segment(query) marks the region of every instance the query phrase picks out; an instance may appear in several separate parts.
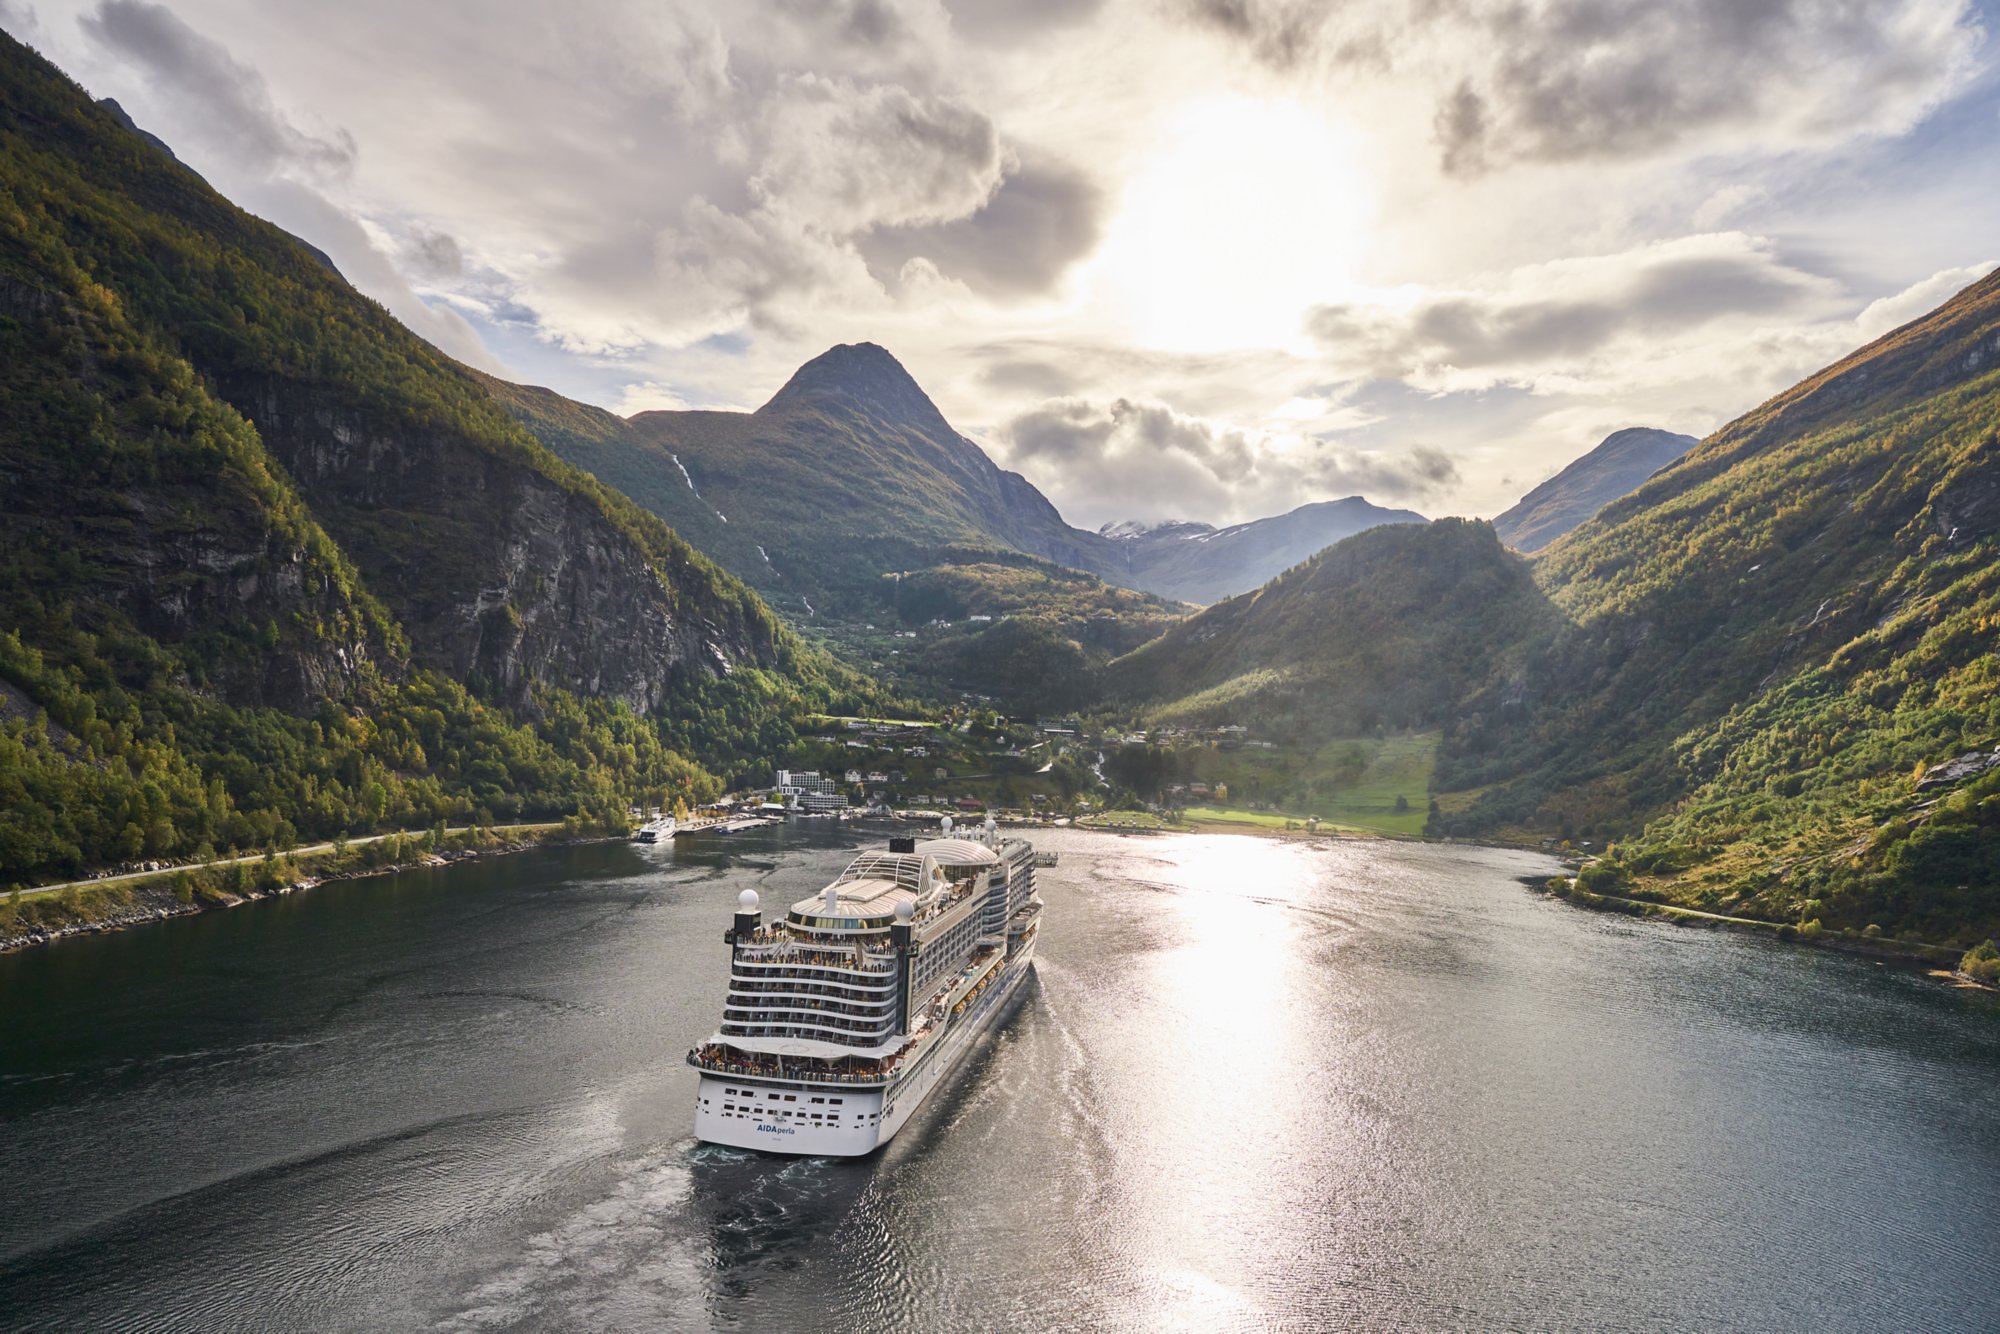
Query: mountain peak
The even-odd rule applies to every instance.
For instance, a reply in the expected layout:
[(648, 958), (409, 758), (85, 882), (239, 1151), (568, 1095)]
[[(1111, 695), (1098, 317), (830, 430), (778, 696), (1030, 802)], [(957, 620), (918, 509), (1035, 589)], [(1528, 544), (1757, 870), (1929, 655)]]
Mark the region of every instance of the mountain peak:
[(1626, 495), (1699, 443), (1697, 438), (1649, 427), (1626, 427), (1606, 436), (1597, 446), (1536, 487), (1492, 522), (1502, 541), (1519, 551), (1537, 551), (1586, 521), (1606, 505)]
[(758, 412), (763, 413), (808, 406), (823, 406), (842, 401), (877, 418), (949, 430), (939, 410), (905, 368), (890, 352), (873, 342), (837, 345), (802, 365), (785, 384)]

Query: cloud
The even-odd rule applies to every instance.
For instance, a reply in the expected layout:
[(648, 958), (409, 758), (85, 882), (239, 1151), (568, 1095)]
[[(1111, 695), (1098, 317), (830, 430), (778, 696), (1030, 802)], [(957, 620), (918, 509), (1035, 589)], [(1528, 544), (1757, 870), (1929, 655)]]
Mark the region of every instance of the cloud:
[(1005, 392), (1019, 392), (1049, 398), (1073, 394), (1083, 386), (1076, 372), (1041, 359), (1011, 356), (983, 367), (979, 373), (979, 379), (985, 386)]
[(1455, 110), (1438, 121), (1438, 144), (1447, 170), (1474, 171), (1513, 160), (1556, 161), (1642, 156), (1728, 130), (1739, 149), (1748, 141), (1774, 146), (1818, 145), (1860, 133), (1896, 134), (1912, 126), (1969, 73), (1980, 35), (1963, 0), (1585, 0), (1476, 7), (1473, 26), (1485, 55), (1450, 94)]
[(949, 96), (923, 95), (899, 86), (868, 85), (807, 73), (787, 76), (765, 112), (764, 143), (749, 185), (762, 207), (799, 225), (842, 236), (875, 227), (932, 224), (965, 217), (979, 210), (1000, 186), (1004, 165), (1000, 140), (991, 120), (968, 104)]
[(1440, 164), (1449, 174), (1472, 175), (1518, 163), (1643, 158), (1668, 151), (1823, 146), (1860, 134), (1895, 135), (1910, 128), (1973, 74), (1982, 31), (1970, 0), (1436, 0), (1421, 6), (1336, 5), (1323, 0), (1183, 0), (1180, 12), (1199, 27), (1225, 36), (1278, 70), (1306, 64), (1340, 73), (1385, 72), (1430, 86), (1432, 136)]
[(277, 108), (261, 75), (234, 59), (222, 45), (196, 32), (163, 6), (139, 0), (104, 0), (97, 10), (79, 20), (86, 34), (110, 52), (150, 72), (162, 96), (179, 105), (180, 114), (201, 123), (215, 145), (243, 168), (265, 172), (294, 171), (307, 176), (341, 175), (352, 169), (356, 146), (347, 134), (314, 135), (302, 130)]
[(964, 38), (984, 43), (1015, 43), (1076, 27), (1095, 16), (1104, 6), (1105, 0), (945, 0), (953, 27)]
[(1970, 265), (1945, 269), (1892, 295), (1875, 300), (1865, 307), (1854, 320), (1857, 342), (1871, 341), (1934, 310), (1962, 290), (1991, 273), (2000, 261), (1988, 260)]
[(413, 228), (405, 246), (415, 267), (425, 275), (436, 278), (454, 278), (462, 275), (466, 269), (462, 248), (454, 237), (441, 231), (429, 229), (420, 225)]
[(1102, 192), (1082, 172), (1063, 163), (1037, 162), (1011, 172), (981, 208), (958, 221), (919, 227), (881, 229), (860, 238), (859, 246), (874, 272), (894, 274), (913, 258), (928, 259), (943, 274), (963, 282), (976, 291), (1002, 297), (1034, 295), (1053, 289), (1068, 269), (1096, 246), (1102, 231), (1105, 203)]
[(34, 9), (22, 0), (0, 0), (0, 28), (23, 43), (31, 44), (39, 37), (39, 27)]
[(1284, 511), (1310, 501), (1360, 493), (1379, 499), (1412, 500), (1434, 495), (1459, 480), (1455, 464), (1441, 451), (1424, 445), (1393, 451), (1361, 451), (1305, 436), (1264, 433), (1184, 414), (1163, 403), (1122, 398), (1103, 402), (1073, 397), (1050, 400), (1016, 416), (1002, 429), (1008, 465), (1020, 469), (1057, 497), (1071, 521), (1094, 527), (1118, 519), (1193, 519), (1225, 523)]
[(1836, 283), (1787, 262), (1770, 242), (1737, 232), (1684, 238), (1614, 255), (1528, 266), (1502, 276), (1488, 287), (1420, 292), (1411, 298), (1321, 306), (1308, 315), (1308, 327), (1334, 357), (1363, 372), (1464, 389), (1503, 381), (1528, 382), (1551, 370), (1568, 379), (1619, 357), (1638, 343), (1658, 348), (1676, 338), (1706, 333), (1718, 324), (1767, 321), (1822, 313), (1840, 298)]

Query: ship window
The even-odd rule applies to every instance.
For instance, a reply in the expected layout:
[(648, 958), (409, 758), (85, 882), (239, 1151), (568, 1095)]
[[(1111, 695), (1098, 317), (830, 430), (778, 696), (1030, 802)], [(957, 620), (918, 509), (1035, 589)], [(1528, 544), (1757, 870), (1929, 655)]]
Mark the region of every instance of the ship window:
[(843, 1098), (829, 1098), (829, 1103), (833, 1105), (839, 1105), (843, 1104), (844, 1100)]

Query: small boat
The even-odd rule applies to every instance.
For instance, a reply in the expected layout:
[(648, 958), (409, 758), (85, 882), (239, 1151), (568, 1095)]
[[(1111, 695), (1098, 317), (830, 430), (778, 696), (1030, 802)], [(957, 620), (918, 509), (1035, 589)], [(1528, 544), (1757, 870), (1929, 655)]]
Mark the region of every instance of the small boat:
[(672, 815), (660, 815), (642, 826), (632, 834), (631, 841), (641, 844), (657, 844), (671, 841), (677, 831), (677, 821)]

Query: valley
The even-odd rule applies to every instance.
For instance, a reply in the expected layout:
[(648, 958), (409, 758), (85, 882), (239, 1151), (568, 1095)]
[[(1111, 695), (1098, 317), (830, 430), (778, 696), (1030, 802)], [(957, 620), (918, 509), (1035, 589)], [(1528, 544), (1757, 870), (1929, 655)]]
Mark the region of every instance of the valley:
[(184, 860), (450, 821), (558, 820), (616, 830), (633, 804), (694, 803), (763, 784), (774, 767), (877, 770), (813, 718), (870, 711), (931, 719), (949, 759), (894, 785), (894, 802), (948, 799), (1054, 817), (1122, 809), (1223, 827), (1312, 822), (1399, 835), (1509, 840), (1589, 852), (1597, 890), (1816, 930), (1887, 933), (1969, 949), (2000, 926), (2000, 723), (1994, 626), (2000, 623), (2000, 279), (1989, 277), (1700, 440), (1644, 427), (1618, 430), (1489, 524), (1337, 498), (1222, 528), (1194, 517), (1083, 528), (952, 424), (886, 348), (843, 343), (804, 363), (753, 412), (645, 411), (627, 417), (462, 366), (411, 333), (295, 239), (240, 210), (25, 48), (8, 43), (0, 115), (10, 191), (0, 263), (6, 537), (1, 547), (0, 884), (32, 886), (138, 858)]

